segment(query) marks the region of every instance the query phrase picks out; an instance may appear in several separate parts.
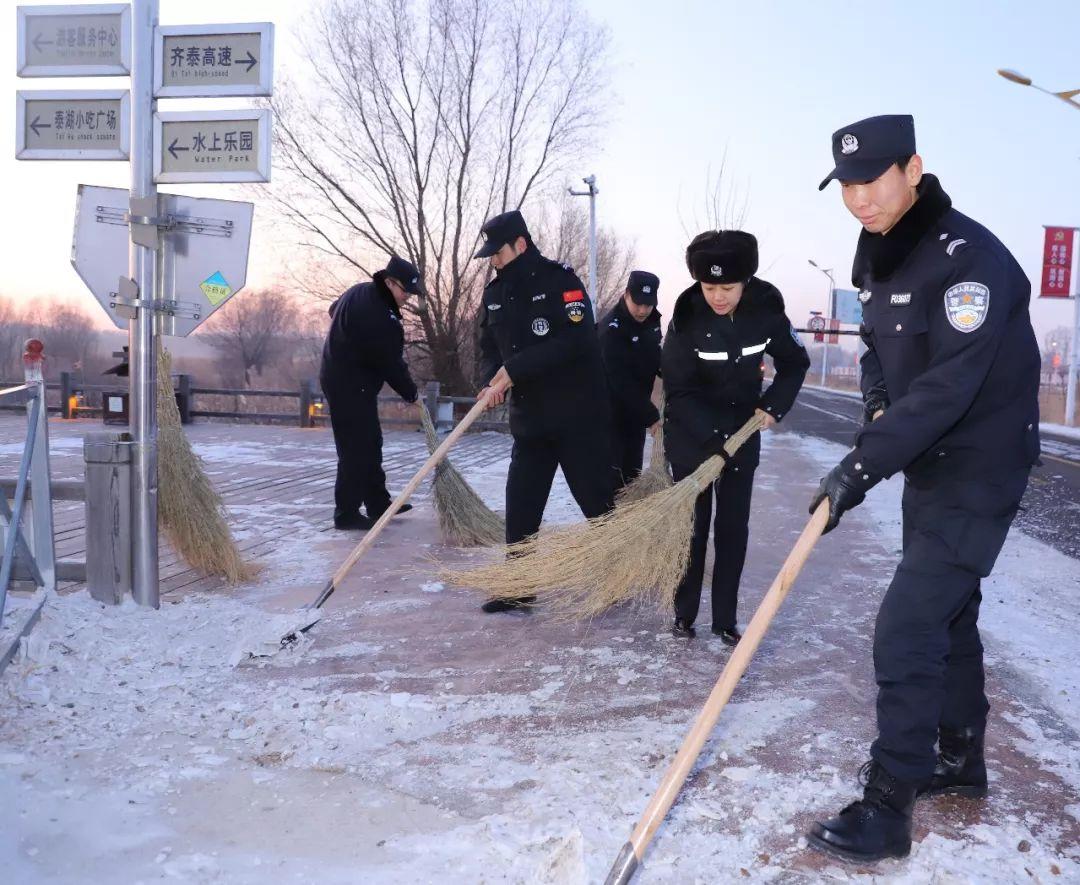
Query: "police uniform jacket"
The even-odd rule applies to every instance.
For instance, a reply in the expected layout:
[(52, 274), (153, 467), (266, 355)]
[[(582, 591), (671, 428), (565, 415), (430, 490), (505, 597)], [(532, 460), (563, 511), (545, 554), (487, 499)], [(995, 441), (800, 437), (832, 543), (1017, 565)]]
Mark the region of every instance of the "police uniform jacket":
[(568, 267), (542, 256), (532, 244), (528, 249), (496, 274), (483, 293), (480, 321), (481, 377), (485, 385), (504, 365), (513, 383), (510, 393), (510, 427), (514, 435), (538, 435), (606, 425), (610, 411), (592, 308), (581, 281)]
[(643, 322), (636, 321), (628, 310), (624, 299), (620, 298), (617, 304), (600, 322), (600, 342), (608, 386), (611, 396), (613, 420), (619, 427), (646, 428), (659, 421), (659, 412), (650, 400), (655, 380), (660, 371), (661, 355), (661, 315), (655, 308)]
[(378, 271), (371, 282), (354, 285), (330, 306), (331, 327), (324, 345), (320, 375), (324, 385), (346, 386), (360, 394), (376, 397), (384, 383), (388, 383), (404, 399), (411, 402), (417, 398), (417, 390), (403, 356), (404, 336), (401, 310), (384, 282), (384, 271)]
[(954, 209), (935, 176), (924, 174), (917, 201), (886, 236), (861, 233), (853, 274), (863, 305), (862, 338), (868, 349), (862, 358), (862, 385), (868, 412), (884, 407), (884, 415), (862, 428), (850, 460), (869, 476), (882, 477), (905, 469), (911, 477), (991, 478), (998, 472), (1031, 466), (1038, 458), (1038, 391), (1040, 379), (1040, 354), (1029, 316), (1030, 284), (1014, 257), (987, 229)]
[[(790, 411), (809, 366), (809, 358), (784, 311), (782, 294), (770, 283), (752, 276), (735, 310), (728, 316), (719, 316), (707, 305), (698, 282), (678, 297), (663, 345), (662, 366), (665, 394), (665, 447), (670, 462), (691, 470), (721, 449), (727, 439), (760, 408), (780, 420)], [(756, 434), (742, 446), (731, 462), (736, 466), (756, 467), (760, 454), (760, 437)], [(772, 383), (763, 394), (763, 358), (766, 353), (772, 357), (776, 373)]]

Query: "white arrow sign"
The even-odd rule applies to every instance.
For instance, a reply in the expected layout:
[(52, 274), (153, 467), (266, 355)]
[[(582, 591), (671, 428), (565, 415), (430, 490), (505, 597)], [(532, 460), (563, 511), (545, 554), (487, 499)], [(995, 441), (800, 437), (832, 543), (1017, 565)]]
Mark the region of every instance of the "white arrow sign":
[(160, 113), (155, 116), (154, 139), (154, 178), (157, 183), (207, 183), (266, 182), (270, 180), (270, 111), (266, 109), (248, 110)]
[(198, 97), (268, 96), (272, 94), (274, 29), (271, 23), (159, 27), (155, 32), (155, 72), (154, 93), (156, 97)]
[(130, 142), (129, 93), (125, 90), (83, 90), (49, 91), (17, 91), (16, 124), (16, 158), (22, 160), (128, 160)]
[(126, 4), (79, 4), (81, 5), (21, 6), (17, 8), (17, 75), (23, 77), (129, 75), (131, 62), (130, 6)]

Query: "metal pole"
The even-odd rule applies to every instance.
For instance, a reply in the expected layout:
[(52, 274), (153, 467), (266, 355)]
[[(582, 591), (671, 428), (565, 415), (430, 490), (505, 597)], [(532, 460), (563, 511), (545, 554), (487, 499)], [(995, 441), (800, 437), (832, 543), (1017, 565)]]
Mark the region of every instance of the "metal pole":
[(595, 184), (596, 180), (595, 175), (591, 175), (584, 180), (589, 185), (590, 209), (589, 269), (589, 281), (590, 293), (595, 302), (601, 297), (597, 289), (597, 248), (596, 225), (596, 198), (598, 191)]
[[(159, 608), (157, 474), (156, 361), (154, 335), (155, 311), (146, 305), (158, 298), (158, 248), (135, 243), (135, 227), (133, 223), (129, 257), (129, 275), (136, 283), (141, 304), (129, 324), (131, 429), (134, 438), (132, 479), (133, 595), (137, 604)], [(157, 190), (153, 178), (153, 118), (156, 108), (153, 92), (153, 35), (159, 19), (159, 0), (132, 0), (131, 141), (131, 202), (135, 202), (153, 200), (154, 209), (146, 214), (156, 215)]]
[(827, 387), (829, 344), (829, 334), (831, 327), (831, 320), (834, 312), (833, 307), (833, 292), (835, 283), (831, 271), (822, 269), (822, 271), (827, 277), (829, 286), (825, 316), (826, 324), (826, 330), (823, 339), (823, 351), (821, 385)]
[(1070, 347), (1069, 374), (1067, 384), (1065, 411), (1065, 423), (1069, 426), (1076, 426), (1076, 398), (1077, 376), (1080, 371), (1080, 328), (1080, 292), (1072, 296), (1074, 305)]

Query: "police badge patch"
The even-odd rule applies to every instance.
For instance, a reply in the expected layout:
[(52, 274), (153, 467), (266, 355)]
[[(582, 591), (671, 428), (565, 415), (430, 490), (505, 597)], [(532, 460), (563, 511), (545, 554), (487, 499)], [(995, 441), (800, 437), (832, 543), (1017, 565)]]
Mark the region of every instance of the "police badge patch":
[(951, 326), (961, 332), (970, 333), (981, 327), (985, 321), (989, 308), (990, 291), (986, 285), (976, 282), (963, 282), (953, 286), (946, 291), (944, 297), (946, 315)]
[(541, 337), (549, 333), (550, 325), (547, 319), (541, 317), (533, 320), (531, 327), (531, 329), (534, 335)]
[(567, 315), (570, 321), (574, 323), (580, 323), (583, 319), (585, 315), (585, 311), (582, 302), (573, 302), (565, 305)]

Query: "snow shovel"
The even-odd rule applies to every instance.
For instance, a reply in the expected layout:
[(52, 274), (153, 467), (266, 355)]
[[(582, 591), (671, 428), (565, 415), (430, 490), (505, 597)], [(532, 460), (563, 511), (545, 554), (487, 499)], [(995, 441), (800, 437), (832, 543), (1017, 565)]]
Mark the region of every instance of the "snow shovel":
[(725, 706), (745, 671), (772, 621), (828, 522), (829, 506), (827, 498), (817, 507), (758, 608), (661, 783), (633, 832), (630, 841), (625, 844), (608, 875), (605, 885), (628, 885), (641, 863), (645, 850), (673, 804)]
[[(316, 599), (302, 610), (302, 615), (306, 620), (310, 615), (310, 621), (306, 624), (302, 621), (292, 630), (281, 637), (281, 648), (294, 643), (318, 621), (320, 616), (318, 611), (332, 595), (354, 565), (367, 551), (387, 524), (416, 490), (425, 477), (446, 457), (450, 449), (487, 408), (494, 391), (490, 392), (478, 401), (431, 455), (412, 479), (356, 546), (330, 579)], [(420, 408), (425, 408), (421, 401)]]

